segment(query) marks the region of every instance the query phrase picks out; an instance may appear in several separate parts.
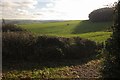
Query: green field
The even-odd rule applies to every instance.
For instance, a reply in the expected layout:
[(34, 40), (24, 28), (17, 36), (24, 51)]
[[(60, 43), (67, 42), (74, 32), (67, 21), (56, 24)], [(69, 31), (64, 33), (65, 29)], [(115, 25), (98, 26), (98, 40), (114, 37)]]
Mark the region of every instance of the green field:
[(84, 38), (85, 38), (96, 41), (97, 42), (101, 42), (105, 40), (110, 37), (111, 32), (107, 32), (107, 31), (110, 27), (112, 24), (112, 22), (98, 22), (94, 23), (87, 20), (71, 20), (71, 21), (55, 22), (38, 23), (26, 24), (21, 24), (20, 26), (23, 28), (27, 29), (27, 30), (32, 32), (35, 33), (42, 35), (56, 36), (69, 37), (73, 37), (78, 36)]

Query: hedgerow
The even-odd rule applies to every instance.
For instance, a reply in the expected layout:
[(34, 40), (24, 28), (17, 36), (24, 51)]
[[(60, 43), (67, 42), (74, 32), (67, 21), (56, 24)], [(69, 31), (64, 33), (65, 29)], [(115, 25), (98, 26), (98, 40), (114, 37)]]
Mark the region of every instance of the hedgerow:
[(26, 31), (26, 30), (16, 25), (12, 24), (2, 24), (2, 32), (15, 32), (22, 31)]
[(3, 43), (2, 45), (3, 51), (2, 49), (3, 55), (3, 61), (36, 61), (51, 60), (68, 59), (80, 59), (86, 57), (87, 57), (96, 53), (97, 47), (96, 43), (94, 41), (86, 40), (88, 39), (83, 39), (78, 37), (72, 38), (57, 37), (43, 36), (35, 36), (35, 35), (28, 32), (3, 32), (2, 43)]

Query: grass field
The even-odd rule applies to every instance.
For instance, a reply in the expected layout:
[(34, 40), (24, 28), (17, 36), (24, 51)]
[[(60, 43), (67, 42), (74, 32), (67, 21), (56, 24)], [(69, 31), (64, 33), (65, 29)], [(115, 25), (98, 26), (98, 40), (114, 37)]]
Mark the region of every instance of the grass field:
[(107, 32), (107, 31), (110, 27), (111, 25), (112, 27), (112, 22), (102, 22), (94, 23), (87, 20), (74, 20), (72, 21), (67, 21), (59, 22), (55, 22), (39, 23), (25, 24), (19, 25), (23, 28), (27, 29), (27, 30), (37, 34), (43, 35), (56, 36), (69, 37), (73, 37), (78, 36), (84, 38), (85, 38), (96, 41), (97, 42), (102, 42), (108, 38), (110, 37), (111, 32)]

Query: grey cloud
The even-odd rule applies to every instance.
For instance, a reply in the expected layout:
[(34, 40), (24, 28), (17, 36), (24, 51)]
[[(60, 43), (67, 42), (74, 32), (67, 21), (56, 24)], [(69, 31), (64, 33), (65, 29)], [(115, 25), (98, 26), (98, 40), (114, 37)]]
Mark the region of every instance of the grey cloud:
[[(8, 0), (10, 1), (3, 0), (2, 2), (1, 0), (0, 7), (1, 9), (2, 7), (2, 14), (3, 12), (2, 17), (9, 18), (11, 18), (22, 17), (20, 16), (25, 17), (27, 16), (28, 18), (31, 14), (30, 9), (31, 9), (35, 8), (34, 4), (35, 6), (37, 4), (37, 0), (25, 0), (27, 1), (23, 0), (16, 0), (18, 1), (14, 0)], [(1, 13), (0, 15), (1, 17)]]
[(36, 5), (37, 4), (37, 0), (29, 0), (23, 1), (25, 0), (20, 0), (18, 1), (4, 1), (0, 3), (0, 6), (3, 7), (15, 7), (13, 8), (20, 7), (29, 8), (33, 8), (35, 4)]
[(35, 13), (32, 15), (44, 15), (41, 13)]

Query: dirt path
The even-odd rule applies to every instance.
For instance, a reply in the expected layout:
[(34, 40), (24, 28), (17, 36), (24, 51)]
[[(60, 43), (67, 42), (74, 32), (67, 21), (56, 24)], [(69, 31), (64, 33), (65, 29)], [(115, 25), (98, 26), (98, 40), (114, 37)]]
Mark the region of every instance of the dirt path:
[(70, 71), (71, 69), (71, 73), (72, 71), (74, 75), (76, 75), (81, 78), (96, 78), (100, 77), (100, 71), (99, 73), (100, 65), (100, 60), (93, 60), (83, 65), (79, 65), (71, 67)]
[[(83, 64), (67, 66), (59, 68), (49, 68), (41, 70), (37, 69), (39, 70), (33, 70), (35, 71), (30, 70), (28, 71), (24, 71), (24, 70), (20, 72), (20, 71), (5, 72), (4, 74), (4, 78), (5, 77), (9, 78), (11, 76), (12, 78), (17, 77), (23, 75), (21, 76), (26, 77), (25, 74), (28, 74), (26, 75), (30, 77), (28, 78), (32, 78), (35, 74), (37, 76), (35, 76), (36, 78), (40, 77), (49, 78), (47, 79), (52, 78), (99, 78), (101, 77), (100, 70), (99, 72), (101, 65), (101, 60), (92, 60)], [(12, 76), (13, 75), (15, 76)]]
[(97, 78), (101, 77), (100, 71), (98, 70), (100, 70), (100, 66), (101, 60), (91, 60), (93, 61), (89, 61), (88, 63), (81, 65), (73, 66), (69, 67), (69, 70), (68, 70), (66, 75), (69, 77), (78, 78)]

